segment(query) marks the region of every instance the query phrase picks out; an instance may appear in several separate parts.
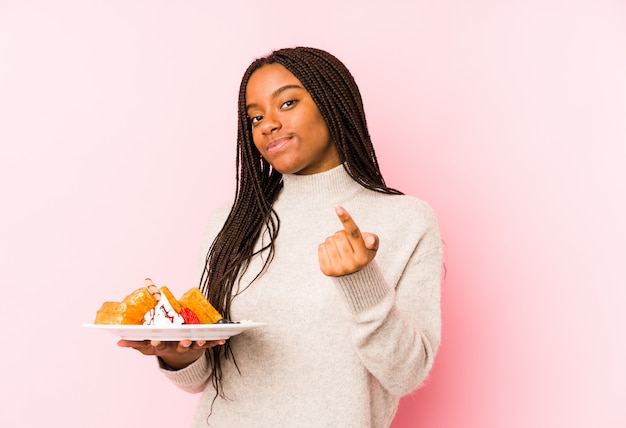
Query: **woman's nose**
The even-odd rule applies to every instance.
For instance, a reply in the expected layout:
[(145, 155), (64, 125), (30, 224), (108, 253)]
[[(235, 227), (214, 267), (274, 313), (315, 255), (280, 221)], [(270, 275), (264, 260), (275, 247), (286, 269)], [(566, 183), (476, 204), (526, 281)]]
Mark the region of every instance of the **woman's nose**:
[(282, 125), (281, 124), (278, 114), (274, 113), (267, 113), (263, 119), (261, 126), (262, 132), (265, 134), (270, 134), (280, 129)]

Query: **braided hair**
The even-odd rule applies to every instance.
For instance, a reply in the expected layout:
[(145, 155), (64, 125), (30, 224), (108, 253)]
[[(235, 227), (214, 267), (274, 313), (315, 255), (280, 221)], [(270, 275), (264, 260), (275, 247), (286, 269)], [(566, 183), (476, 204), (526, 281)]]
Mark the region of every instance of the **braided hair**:
[[(311, 95), (327, 125), (332, 140), (336, 145), (340, 160), (352, 178), (367, 189), (389, 194), (402, 194), (397, 190), (385, 186), (367, 127), (361, 95), (351, 73), (337, 58), (322, 50), (306, 47), (278, 49), (267, 56), (255, 60), (244, 73), (240, 86), (238, 102), (238, 123), (236, 167), (237, 173), (235, 200), (223, 227), (210, 246), (206, 259), (206, 263), (200, 282), (200, 288), (211, 303), (225, 318), (229, 319), (232, 299), (245, 290), (240, 288), (240, 277), (247, 269), (253, 257), (263, 252), (268, 252), (263, 266), (254, 279), (258, 278), (267, 268), (274, 255), (274, 240), (278, 234), (280, 221), (272, 206), (282, 188), (282, 175), (263, 158), (253, 143), (251, 122), (246, 110), (246, 91), (248, 80), (255, 71), (268, 64), (281, 64), (294, 75)], [(235, 358), (228, 342), (222, 347), (214, 347), (206, 352), (212, 367), (212, 382), (216, 390), (216, 395), (225, 396), (221, 383), (221, 358)], [(254, 246), (265, 229), (271, 238), (268, 244), (255, 251)]]

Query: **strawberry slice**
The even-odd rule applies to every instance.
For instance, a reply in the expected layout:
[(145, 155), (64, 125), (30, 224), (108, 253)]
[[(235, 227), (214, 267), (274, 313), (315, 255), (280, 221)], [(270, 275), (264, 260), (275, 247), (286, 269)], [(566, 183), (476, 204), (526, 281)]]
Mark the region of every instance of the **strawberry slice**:
[(180, 310), (180, 315), (183, 317), (185, 324), (200, 324), (200, 321), (198, 317), (191, 309), (184, 307)]

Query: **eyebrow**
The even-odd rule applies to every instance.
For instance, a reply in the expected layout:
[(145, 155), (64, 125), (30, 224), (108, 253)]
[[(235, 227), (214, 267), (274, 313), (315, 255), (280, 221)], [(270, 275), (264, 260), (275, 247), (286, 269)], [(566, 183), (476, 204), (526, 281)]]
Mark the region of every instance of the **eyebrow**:
[[(294, 84), (289, 84), (291, 85), (286, 85), (281, 87), (277, 89), (271, 93), (271, 98), (275, 98), (283, 92), (289, 89), (304, 89), (302, 86)], [(251, 103), (246, 105), (246, 110), (251, 109), (249, 108), (257, 107), (257, 103)]]

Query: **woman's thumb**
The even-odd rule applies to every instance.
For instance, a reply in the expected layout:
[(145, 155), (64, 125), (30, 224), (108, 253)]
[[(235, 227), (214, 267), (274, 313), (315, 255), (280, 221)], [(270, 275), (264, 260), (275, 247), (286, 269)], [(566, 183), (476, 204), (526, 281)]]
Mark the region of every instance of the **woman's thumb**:
[(379, 239), (377, 235), (372, 233), (363, 233), (363, 237), (365, 244), (366, 248), (373, 251), (377, 251), (379, 246)]

